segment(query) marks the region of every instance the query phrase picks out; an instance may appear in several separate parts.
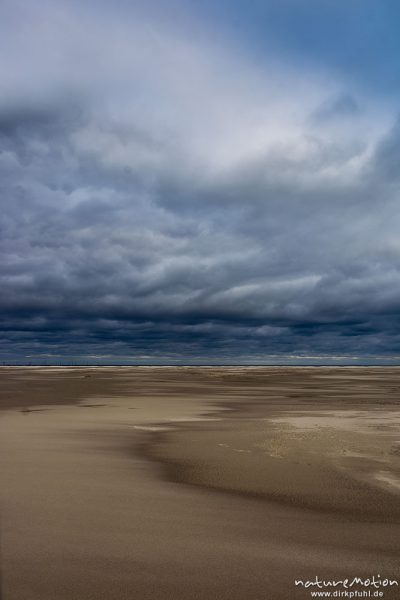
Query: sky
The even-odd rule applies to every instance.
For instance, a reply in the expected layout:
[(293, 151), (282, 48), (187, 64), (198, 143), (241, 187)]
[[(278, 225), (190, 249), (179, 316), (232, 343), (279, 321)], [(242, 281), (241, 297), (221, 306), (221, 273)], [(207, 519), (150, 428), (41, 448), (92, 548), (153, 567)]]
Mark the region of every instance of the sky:
[(3, 0), (0, 9), (0, 362), (22, 364), (398, 364), (400, 360), (400, 7), (397, 0), (114, 0)]

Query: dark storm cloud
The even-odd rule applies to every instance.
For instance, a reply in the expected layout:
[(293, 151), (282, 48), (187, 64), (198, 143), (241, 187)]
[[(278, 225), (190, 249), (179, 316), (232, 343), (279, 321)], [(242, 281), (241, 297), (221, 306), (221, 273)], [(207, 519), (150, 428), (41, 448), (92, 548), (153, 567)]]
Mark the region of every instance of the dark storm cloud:
[[(33, 83), (25, 83), (20, 53), (15, 45), (9, 50), (9, 68), (0, 73), (7, 93), (0, 107), (1, 279), (1, 357), (27, 360), (55, 359), (159, 361), (229, 361), (302, 360), (308, 356), (387, 356), (399, 353), (400, 327), (398, 317), (400, 307), (398, 182), (396, 175), (400, 134), (397, 124), (389, 130), (378, 106), (360, 108), (356, 95), (330, 83), (328, 92), (318, 78), (307, 74), (307, 84), (286, 66), (266, 65), (259, 70), (209, 44), (177, 37), (175, 32), (159, 30), (148, 41), (145, 26), (97, 19), (94, 26), (86, 14), (55, 3), (45, 6), (47, 21), (43, 40), (31, 33), (36, 52), (29, 66)], [(62, 86), (55, 74), (54, 56), (47, 56), (49, 37), (63, 61)], [(72, 24), (72, 36), (56, 35), (61, 15)]]

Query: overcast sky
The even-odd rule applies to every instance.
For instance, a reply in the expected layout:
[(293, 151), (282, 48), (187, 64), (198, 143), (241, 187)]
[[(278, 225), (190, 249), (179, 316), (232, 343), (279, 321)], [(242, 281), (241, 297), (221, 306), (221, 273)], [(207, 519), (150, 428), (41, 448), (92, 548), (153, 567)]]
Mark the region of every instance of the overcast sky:
[(1, 325), (0, 360), (26, 362), (240, 363), (397, 362), (400, 355), (400, 38), (398, 31), (400, 8), (398, 0), (180, 0), (113, 1), (2, 0), (0, 11), (0, 146), (1, 248), (0, 281)]

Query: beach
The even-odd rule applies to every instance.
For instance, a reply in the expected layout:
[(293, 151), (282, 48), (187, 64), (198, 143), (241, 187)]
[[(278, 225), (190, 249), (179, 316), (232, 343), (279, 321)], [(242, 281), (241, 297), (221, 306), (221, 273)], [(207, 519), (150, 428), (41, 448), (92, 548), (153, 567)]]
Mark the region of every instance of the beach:
[[(0, 367), (0, 472), (2, 600), (284, 600), (308, 598), (317, 585), (306, 588), (294, 581), (343, 581), (352, 578), (400, 581), (400, 367)], [(382, 591), (384, 599), (399, 598), (399, 585), (358, 584), (351, 589)]]

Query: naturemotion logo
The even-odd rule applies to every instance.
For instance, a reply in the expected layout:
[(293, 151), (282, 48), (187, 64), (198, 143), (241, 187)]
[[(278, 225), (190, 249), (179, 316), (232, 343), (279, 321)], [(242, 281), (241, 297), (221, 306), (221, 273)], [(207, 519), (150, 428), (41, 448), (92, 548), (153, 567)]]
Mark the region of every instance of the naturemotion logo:
[(319, 576), (309, 580), (295, 579), (295, 586), (310, 590), (311, 597), (340, 598), (384, 598), (384, 589), (398, 587), (399, 583), (397, 579), (383, 578), (380, 574), (365, 578), (358, 576), (334, 580), (328, 580), (319, 578)]

